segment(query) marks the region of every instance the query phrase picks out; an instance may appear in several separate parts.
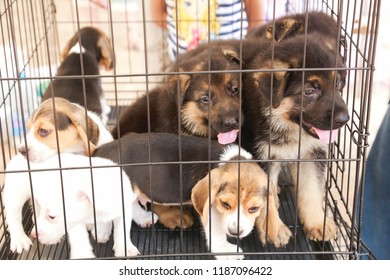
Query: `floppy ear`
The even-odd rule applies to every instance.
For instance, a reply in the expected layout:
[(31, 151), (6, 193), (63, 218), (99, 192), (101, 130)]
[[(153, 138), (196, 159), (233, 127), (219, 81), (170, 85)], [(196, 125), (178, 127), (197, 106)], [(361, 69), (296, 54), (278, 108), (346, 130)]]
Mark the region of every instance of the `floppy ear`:
[(267, 29), (266, 35), (267, 39), (271, 40), (273, 39), (277, 42), (278, 42), (296, 34), (301, 27), (302, 26), (300, 22), (296, 19), (292, 18), (285, 18), (287, 19), (276, 20), (275, 23), (275, 32), (273, 32), (273, 23), (270, 23)]
[[(64, 112), (70, 120), (77, 130), (80, 137), (84, 143), (85, 149), (85, 155), (92, 155), (96, 148), (97, 143), (99, 138), (99, 126), (88, 116), (86, 121), (85, 118), (85, 111), (84, 107), (78, 106), (64, 99), (60, 98), (56, 98), (56, 108), (62, 107)], [(88, 131), (86, 130), (88, 126)]]
[(105, 34), (101, 33), (101, 35), (97, 43), (97, 46), (100, 51), (102, 57), (99, 62), (99, 65), (104, 65), (107, 71), (113, 69), (113, 68), (115, 64), (114, 53), (109, 39)]
[(60, 55), (61, 61), (62, 62), (68, 54), (73, 45), (75, 45), (78, 41), (78, 33), (76, 33), (67, 43), (63, 50), (62, 51)]
[(230, 49), (224, 49), (223, 52), (224, 55), (228, 60), (237, 64), (240, 64), (240, 58), (239, 54), (235, 51)]
[[(204, 224), (208, 220), (209, 204), (213, 204), (216, 196), (220, 188), (220, 181), (219, 183), (220, 176), (220, 172), (219, 168), (215, 168), (205, 177), (199, 181), (197, 183), (192, 190), (191, 198), (194, 208), (201, 217)], [(211, 181), (211, 190), (209, 187)]]
[(282, 100), (290, 74), (288, 70), (290, 67), (290, 65), (286, 63), (278, 61), (274, 61), (272, 69), (271, 61), (259, 68), (261, 69), (267, 70), (274, 69), (282, 69), (279, 71), (268, 71), (256, 72), (253, 76), (255, 81), (254, 81), (258, 89), (271, 104), (271, 93), (272, 95), (272, 107), (277, 108), (280, 104)]
[[(185, 93), (187, 90), (190, 84), (191, 76), (187, 74), (179, 74), (169, 77), (168, 82), (169, 86), (169, 90), (174, 101), (177, 102), (179, 96), (179, 100), (180, 104), (182, 104), (184, 100)], [(180, 67), (178, 72), (184, 71)]]

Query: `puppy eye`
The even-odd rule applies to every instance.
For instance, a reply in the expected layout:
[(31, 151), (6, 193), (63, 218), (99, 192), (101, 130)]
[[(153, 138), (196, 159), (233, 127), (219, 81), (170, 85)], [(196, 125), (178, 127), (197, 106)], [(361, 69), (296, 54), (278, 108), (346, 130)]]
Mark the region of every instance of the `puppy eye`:
[(231, 209), (231, 207), (228, 203), (224, 201), (220, 201), (222, 206), (226, 209), (229, 210)]
[(41, 137), (47, 137), (51, 132), (51, 130), (48, 130), (43, 128), (39, 128), (38, 133)]
[(55, 220), (56, 216), (49, 215), (47, 216), (50, 221), (51, 221)]
[(200, 99), (201, 102), (205, 104), (207, 104), (209, 101), (209, 97), (207, 96), (202, 96)]
[(254, 207), (252, 207), (248, 209), (248, 212), (251, 213), (255, 213), (261, 208), (256, 206)]
[(308, 89), (304, 91), (305, 96), (312, 96), (315, 92), (316, 94), (316, 89), (312, 88)]

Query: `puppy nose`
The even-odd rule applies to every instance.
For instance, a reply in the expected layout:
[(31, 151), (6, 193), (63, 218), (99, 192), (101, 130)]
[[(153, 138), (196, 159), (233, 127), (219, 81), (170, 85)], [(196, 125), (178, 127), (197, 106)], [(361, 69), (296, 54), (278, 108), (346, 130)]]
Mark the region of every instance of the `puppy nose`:
[(229, 118), (225, 118), (223, 122), (224, 127), (231, 129), (237, 128), (238, 126), (239, 121), (238, 120), (236, 117), (227, 117)]
[(22, 146), (18, 149), (19, 153), (20, 153), (24, 156), (26, 156), (28, 152), (28, 149), (24, 146)]
[(230, 226), (228, 229), (229, 233), (231, 236), (235, 236), (237, 237), (241, 236), (244, 231), (242, 228), (237, 228), (237, 226)]
[(337, 114), (334, 118), (334, 121), (335, 125), (341, 126), (348, 122), (350, 118), (348, 113), (341, 113)]

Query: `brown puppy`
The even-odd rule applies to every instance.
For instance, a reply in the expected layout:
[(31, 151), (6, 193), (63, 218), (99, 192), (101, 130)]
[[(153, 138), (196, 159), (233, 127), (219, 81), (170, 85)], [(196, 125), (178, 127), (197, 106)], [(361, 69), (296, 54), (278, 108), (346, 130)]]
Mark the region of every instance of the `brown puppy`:
[[(285, 224), (280, 220), (277, 208), (274, 202), (274, 193), (270, 192), (269, 204), (267, 208), (267, 195), (268, 191), (267, 184), (268, 181), (267, 176), (257, 163), (251, 162), (234, 162), (232, 161), (242, 159), (247, 160), (253, 157), (242, 149), (241, 155), (232, 153), (227, 156), (232, 162), (225, 163), (214, 169), (205, 177), (196, 184), (192, 191), (192, 201), (195, 208), (199, 214), (203, 225), (207, 243), (210, 248), (211, 252), (217, 253), (230, 252), (237, 252), (237, 246), (227, 242), (226, 236), (230, 236), (238, 238), (242, 238), (248, 235), (252, 230), (255, 224), (262, 242), (266, 243), (266, 235), (271, 242), (277, 247), (283, 246), (287, 244), (291, 236), (291, 232)], [(222, 256), (218, 255), (216, 259), (243, 259), (244, 255), (234, 255)], [(210, 243), (210, 229), (212, 238)], [(267, 234), (265, 233), (268, 226), (268, 230)]]
[(86, 116), (85, 108), (70, 102), (65, 99), (56, 97), (45, 101), (38, 107), (30, 117), (28, 121), (28, 132), (26, 136), (27, 143), (22, 143), (19, 148), (19, 152), (33, 162), (43, 161), (58, 152), (82, 154), (92, 154), (95, 149), (101, 145), (113, 140), (110, 133), (104, 126), (98, 117), (93, 113), (88, 111)]
[[(306, 37), (303, 35), (281, 41), (268, 51), (257, 55), (247, 68), (255, 70), (244, 76), (243, 109), (246, 120), (242, 128), (242, 143), (245, 148), (250, 151), (259, 159), (268, 159), (272, 161), (262, 167), (268, 172), (273, 185), (277, 186), (279, 173), (284, 166), (289, 166), (294, 184), (299, 188), (298, 199), (298, 215), (309, 238), (315, 240), (328, 240), (336, 237), (336, 229), (333, 219), (327, 217), (324, 225), (325, 215), (323, 206), (324, 200), (326, 178), (325, 174), (328, 145), (337, 139), (337, 130), (349, 121), (348, 109), (340, 94), (344, 84), (346, 73), (337, 53), (330, 50), (321, 43), (318, 33)], [(298, 166), (297, 159), (305, 160)]]
[[(189, 59), (179, 59), (178, 64), (179, 73), (169, 78), (164, 85), (156, 88), (127, 108), (120, 118), (118, 127), (114, 127), (112, 133), (115, 139), (129, 132), (143, 133), (148, 132), (148, 118), (150, 121), (150, 132), (166, 132), (200, 136), (204, 137), (210, 135), (212, 139), (218, 139), (221, 144), (227, 144), (235, 141), (243, 120), (240, 110), (241, 104), (239, 95), (241, 84), (239, 71), (240, 67), (238, 56), (234, 49), (227, 46), (216, 46), (207, 51), (203, 51)], [(217, 71), (233, 70), (238, 72), (219, 72)], [(209, 76), (208, 71), (213, 71)], [(177, 69), (174, 65), (171, 69)]]
[(337, 44), (337, 38), (342, 36), (340, 34), (340, 29), (337, 22), (333, 17), (322, 12), (314, 12), (289, 15), (278, 18), (271, 22), (263, 25), (255, 29), (253, 29), (248, 33), (247, 38), (265, 39), (271, 42), (273, 41), (278, 42), (299, 35), (306, 34), (304, 33), (310, 34), (314, 32), (322, 34), (321, 42), (331, 49), (336, 50)]
[[(43, 95), (42, 100), (46, 100), (54, 96), (64, 98), (71, 102), (79, 104), (101, 117), (104, 124), (108, 121), (107, 114), (111, 111), (105, 101), (100, 78), (96, 77), (92, 78), (82, 78), (86, 75), (99, 75), (99, 66), (103, 65), (107, 71), (114, 67), (114, 57), (109, 38), (101, 31), (92, 27), (84, 27), (77, 32), (69, 41), (61, 54), (62, 62), (57, 71), (56, 76), (59, 77), (51, 82)], [(80, 78), (69, 79), (67, 78), (59, 78), (63, 76), (80, 76)]]

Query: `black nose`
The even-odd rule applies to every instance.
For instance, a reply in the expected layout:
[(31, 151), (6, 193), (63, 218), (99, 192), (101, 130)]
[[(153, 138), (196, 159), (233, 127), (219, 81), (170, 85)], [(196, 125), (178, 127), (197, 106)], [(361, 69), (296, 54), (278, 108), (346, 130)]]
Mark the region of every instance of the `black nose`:
[(335, 126), (342, 126), (348, 122), (350, 118), (348, 113), (341, 113), (337, 114), (334, 118), (334, 122)]
[(223, 126), (228, 129), (233, 129), (238, 128), (239, 121), (238, 120), (236, 117), (228, 117), (223, 120)]
[(28, 152), (28, 149), (24, 146), (22, 146), (18, 149), (19, 153), (20, 153), (24, 156), (26, 156)]

